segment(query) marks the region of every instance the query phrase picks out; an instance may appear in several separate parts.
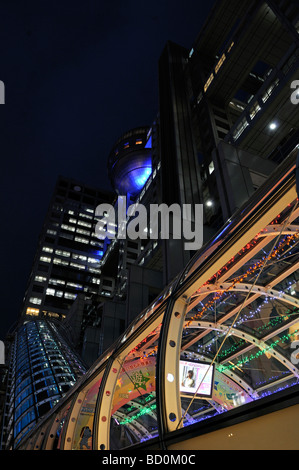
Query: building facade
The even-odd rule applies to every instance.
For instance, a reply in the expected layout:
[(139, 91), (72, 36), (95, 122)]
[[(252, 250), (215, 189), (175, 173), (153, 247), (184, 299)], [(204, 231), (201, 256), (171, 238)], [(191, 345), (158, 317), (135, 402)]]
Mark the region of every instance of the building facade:
[(30, 318), (55, 319), (60, 320), (73, 319), (73, 329), (69, 329), (69, 339), (75, 348), (79, 348), (82, 343), (82, 334), (80, 325), (85, 306), (90, 300), (93, 294), (98, 294), (100, 285), (100, 264), (103, 253), (103, 241), (95, 237), (95, 227), (97, 222), (95, 212), (97, 205), (104, 202), (111, 202), (113, 198), (113, 193), (98, 190), (64, 177), (59, 177), (54, 190), (39, 238), (36, 251), (24, 298), (20, 319), (20, 323)]
[[(190, 50), (171, 42), (166, 43), (158, 64), (159, 92), (159, 109), (155, 120), (150, 127), (129, 131), (116, 142), (107, 161), (111, 181), (116, 193), (126, 195), (128, 202), (140, 203), (148, 207), (152, 204), (202, 205), (203, 209), (203, 244), (208, 243), (211, 238), (262, 185), (284, 159), (298, 144), (298, 109), (291, 99), (299, 65), (298, 46), (298, 5), (293, 1), (281, 3), (273, 1), (236, 2), (216, 1), (210, 15)], [(169, 240), (142, 238), (135, 240), (117, 239), (108, 245), (102, 260), (102, 272), (115, 279), (115, 288), (110, 297), (119, 310), (126, 310), (126, 326), (168, 283), (170, 283), (195, 254), (185, 249), (184, 240), (176, 240), (170, 236)], [(144, 174), (148, 171), (145, 185), (137, 186), (138, 171)], [(108, 339), (103, 350), (111, 344), (107, 330), (100, 335)], [(143, 150), (139, 154), (135, 146)]]

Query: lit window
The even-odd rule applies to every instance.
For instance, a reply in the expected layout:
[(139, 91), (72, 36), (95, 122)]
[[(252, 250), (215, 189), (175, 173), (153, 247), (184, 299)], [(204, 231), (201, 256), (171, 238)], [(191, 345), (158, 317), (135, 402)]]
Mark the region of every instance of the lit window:
[(54, 258), (53, 263), (59, 265), (68, 266), (69, 263), (68, 262), (58, 258)]
[(67, 282), (66, 286), (67, 285), (69, 287), (73, 287), (78, 289), (82, 289), (84, 287), (80, 284), (79, 284), (71, 282)]
[(94, 269), (94, 268), (89, 267), (87, 268), (90, 273), (99, 274), (99, 270), (98, 269)]
[(65, 285), (65, 281), (60, 280), (58, 279), (50, 278), (49, 280), (49, 284), (56, 285)]
[(206, 92), (212, 82), (214, 78), (214, 74), (212, 73), (208, 79), (204, 87), (204, 92)]
[(50, 253), (53, 253), (53, 249), (49, 247), (45, 246), (42, 248), (42, 252), (43, 251)]
[(103, 243), (99, 241), (100, 242), (96, 241), (93, 241), (93, 240), (89, 243), (93, 246), (102, 247), (103, 245)]
[(37, 297), (30, 297), (29, 302), (33, 304), (40, 305), (42, 303), (42, 299)]
[(128, 141), (125, 145), (124, 143), (124, 149), (129, 148), (129, 143)]
[(79, 233), (80, 234), (89, 236), (90, 232), (87, 231), (83, 229), (79, 228), (77, 228), (76, 233)]
[(250, 111), (250, 118), (253, 119), (256, 115), (261, 109), (261, 108), (258, 102), (256, 101), (252, 107)]
[(48, 279), (45, 277), (41, 276), (37, 275), (36, 277), (35, 275), (35, 281), (40, 282), (44, 282)]
[(270, 97), (272, 94), (274, 89), (278, 86), (279, 82), (279, 79), (276, 79), (275, 82), (270, 85), (270, 86), (263, 95), (262, 97), (262, 101), (265, 103)]
[(66, 251), (58, 250), (57, 251), (56, 249), (55, 254), (58, 255), (66, 257), (70, 257), (71, 253)]
[(219, 60), (215, 68), (215, 73), (217, 74), (219, 70), (223, 64), (226, 59), (226, 57), (224, 53)]
[(75, 237), (75, 238), (74, 240), (78, 242), (87, 244), (89, 243), (88, 239), (87, 239), (80, 237)]
[(141, 145), (142, 144), (142, 140), (138, 139), (140, 140), (136, 140), (136, 145)]
[(57, 231), (49, 229), (47, 230), (47, 234), (53, 235), (57, 235)]
[(64, 295), (64, 296), (66, 299), (70, 299), (72, 300), (76, 299), (76, 295), (71, 293), (66, 292)]
[(214, 164), (212, 161), (209, 166), (209, 174), (212, 174), (215, 168), (214, 169)]
[(229, 47), (228, 49), (228, 53), (229, 53), (234, 45), (234, 42), (232, 42)]
[(47, 288), (46, 293), (46, 295), (50, 295), (54, 296), (55, 294), (55, 289), (49, 288)]
[(92, 224), (88, 223), (84, 221), (78, 220), (78, 225), (84, 226), (90, 228), (92, 227)]
[(85, 270), (85, 266), (84, 265), (80, 265), (75, 263), (70, 263), (70, 266), (78, 269)]
[(61, 227), (62, 229), (75, 232), (75, 227), (70, 226), (68, 225), (62, 224)]
[(45, 314), (46, 315), (50, 317), (60, 318), (59, 317), (60, 315), (54, 312), (44, 312)]
[(39, 309), (32, 308), (28, 307), (30, 308), (27, 308), (26, 313), (26, 315), (31, 315), (38, 316), (39, 314)]
[(79, 213), (80, 216), (87, 218), (92, 220), (93, 218), (93, 217), (87, 214), (83, 213)]
[(247, 120), (245, 116), (237, 127), (233, 135), (234, 140), (236, 141), (241, 135), (244, 131), (249, 125), (248, 121)]
[(73, 259), (79, 259), (83, 261), (86, 261), (87, 259), (87, 257), (83, 255), (78, 255), (80, 254), (73, 253), (72, 256)]
[(42, 256), (41, 258), (40, 256), (40, 260), (44, 262), (49, 263), (51, 262), (51, 258), (46, 257)]

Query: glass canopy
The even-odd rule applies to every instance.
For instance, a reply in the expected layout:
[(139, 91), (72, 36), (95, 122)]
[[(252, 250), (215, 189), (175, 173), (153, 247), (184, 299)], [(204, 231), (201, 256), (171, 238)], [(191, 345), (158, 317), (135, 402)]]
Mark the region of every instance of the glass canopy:
[[(234, 410), (246, 406), (284, 390), (290, 390), (298, 384), (299, 342), (299, 207), (296, 189), (295, 168), (295, 152), (293, 152), (272, 177), (214, 238), (210, 243), (197, 253), (186, 268), (147, 310), (142, 312), (119, 339), (92, 367), (19, 445), (20, 449), (42, 448), (115, 450), (127, 449), (143, 443), (160, 442), (172, 434), (224, 414), (228, 416)], [(59, 428), (60, 438), (56, 437)]]

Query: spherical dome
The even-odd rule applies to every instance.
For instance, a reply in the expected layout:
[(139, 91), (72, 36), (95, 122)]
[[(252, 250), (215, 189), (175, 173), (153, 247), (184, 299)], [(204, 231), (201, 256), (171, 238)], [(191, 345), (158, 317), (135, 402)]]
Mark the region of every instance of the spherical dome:
[(116, 142), (109, 156), (108, 163), (108, 173), (112, 185), (118, 195), (125, 195), (129, 194), (133, 196), (137, 195), (144, 186), (152, 171), (152, 161), (151, 148), (148, 136), (150, 128), (146, 127), (141, 127), (127, 132)]

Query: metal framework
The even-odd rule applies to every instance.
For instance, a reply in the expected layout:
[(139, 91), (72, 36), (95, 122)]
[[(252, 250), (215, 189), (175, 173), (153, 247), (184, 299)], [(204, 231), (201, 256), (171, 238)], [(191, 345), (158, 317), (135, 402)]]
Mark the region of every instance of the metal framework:
[[(166, 437), (179, 430), (233, 409), (258, 400), (264, 396), (274, 394), (282, 388), (291, 388), (298, 383), (299, 371), (293, 356), (292, 342), (299, 338), (299, 283), (297, 288), (299, 257), (299, 211), (297, 199), (295, 175), (295, 153), (293, 152), (268, 182), (245, 207), (241, 209), (208, 246), (203, 247), (186, 268), (148, 309), (142, 312), (119, 339), (74, 386), (55, 407), (21, 442), (18, 449), (88, 449), (105, 450), (123, 449), (156, 439), (162, 449)], [(182, 361), (192, 364), (204, 363), (215, 370), (211, 396), (204, 396), (199, 391), (204, 379), (191, 394), (182, 389)]]

